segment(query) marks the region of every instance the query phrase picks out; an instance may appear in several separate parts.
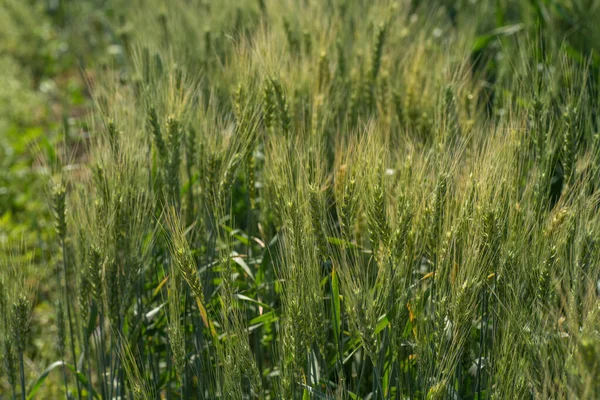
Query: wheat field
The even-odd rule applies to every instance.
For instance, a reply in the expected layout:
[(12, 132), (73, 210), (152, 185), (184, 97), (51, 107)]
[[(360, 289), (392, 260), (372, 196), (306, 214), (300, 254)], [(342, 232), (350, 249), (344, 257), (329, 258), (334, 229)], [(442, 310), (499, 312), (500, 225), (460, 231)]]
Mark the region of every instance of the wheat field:
[[(59, 124), (52, 144), (36, 143), (31, 167), (40, 170), (41, 190), (34, 195), (45, 203), (51, 232), (37, 240), (5, 245), (0, 262), (0, 339), (1, 348), (0, 399), (449, 399), (600, 399), (600, 57), (600, 1), (594, 0), (318, 0), (87, 0), (59, 2), (52, 16), (57, 32), (67, 32), (68, 53), (79, 60), (71, 70), (83, 78), (87, 106), (78, 108), (69, 132)], [(42, 2), (1, 0), (0, 16), (26, 15)], [(103, 57), (86, 49), (86, 41), (105, 43)]]

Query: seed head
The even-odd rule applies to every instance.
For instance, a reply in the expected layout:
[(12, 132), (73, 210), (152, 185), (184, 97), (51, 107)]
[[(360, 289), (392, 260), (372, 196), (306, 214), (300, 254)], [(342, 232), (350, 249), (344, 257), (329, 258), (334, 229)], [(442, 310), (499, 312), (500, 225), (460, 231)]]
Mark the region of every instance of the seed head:
[(572, 183), (574, 177), (575, 167), (575, 158), (576, 154), (575, 147), (575, 111), (569, 107), (564, 114), (564, 124), (563, 149), (563, 162), (564, 174), (567, 185)]
[(263, 115), (263, 119), (267, 130), (271, 130), (274, 124), (275, 112), (275, 103), (273, 90), (271, 85), (269, 81), (265, 81), (263, 88), (263, 102), (264, 106)]
[(14, 388), (16, 384), (17, 376), (17, 362), (16, 357), (14, 351), (14, 346), (13, 341), (11, 337), (7, 336), (4, 341), (3, 346), (3, 368), (8, 380), (9, 384)]
[(256, 205), (256, 194), (255, 171), (255, 162), (254, 155), (250, 154), (247, 160), (247, 166), (246, 164), (247, 174), (248, 194), (250, 202), (251, 209), (255, 209)]
[(178, 202), (179, 196), (179, 170), (181, 162), (180, 146), (181, 144), (181, 134), (179, 122), (174, 116), (170, 116), (167, 118), (166, 125), (170, 154), (167, 171), (167, 180), (172, 198), (174, 201)]
[(31, 318), (30, 320), (31, 305), (29, 299), (21, 294), (12, 306), (11, 327), (14, 342), (15, 342), (17, 351), (20, 353), (24, 352), (27, 341), (27, 337), (29, 333)]
[[(6, 316), (8, 312), (7, 305), (8, 302), (6, 289), (2, 280), (0, 278), (0, 315), (5, 316)], [(4, 324), (7, 321), (3, 321)]]
[(92, 297), (96, 302), (100, 303), (102, 291), (101, 290), (102, 264), (102, 258), (101, 253), (99, 247), (92, 245), (90, 249), (90, 258), (87, 269), (84, 277), (88, 282), (90, 289)]
[(322, 51), (319, 58), (318, 69), (318, 85), (319, 91), (323, 91), (326, 86), (329, 82), (330, 78), (329, 64), (329, 60), (326, 52)]
[(353, 178), (348, 180), (343, 189), (341, 206), (340, 207), (340, 225), (344, 236), (348, 241), (352, 236), (354, 226), (356, 219), (356, 209), (355, 198), (356, 180)]
[(311, 185), (309, 195), (310, 210), (313, 232), (316, 238), (317, 246), (320, 259), (324, 261), (327, 257), (327, 241), (323, 230), (322, 223), (323, 218), (322, 213), (321, 202), (319, 196), (318, 187), (314, 185)]
[(235, 173), (240, 162), (242, 158), (241, 153), (236, 153), (232, 158), (224, 172), (221, 180), (219, 186), (219, 199), (222, 200), (235, 181)]
[(241, 82), (237, 87), (237, 88), (234, 94), (234, 110), (237, 121), (238, 129), (239, 131), (244, 126), (245, 120), (245, 114), (244, 110), (246, 102), (246, 91), (244, 86)]
[(163, 138), (161, 129), (160, 124), (156, 110), (154, 107), (150, 107), (148, 114), (148, 123), (150, 128), (154, 143), (158, 152), (159, 156), (163, 162), (167, 159), (167, 149)]
[(343, 79), (345, 77), (346, 73), (346, 61), (343, 46), (341, 40), (337, 40), (336, 42), (337, 58), (338, 58), (336, 76), (337, 76)]
[(53, 212), (55, 220), (55, 229), (57, 234), (62, 241), (64, 241), (66, 237), (66, 231), (67, 227), (66, 220), (66, 190), (65, 186), (61, 184), (57, 184), (54, 188), (52, 193), (53, 205)]
[(107, 129), (109, 141), (112, 150), (114, 155), (116, 155), (118, 150), (119, 140), (119, 132), (116, 127), (114, 119), (109, 119), (107, 123)]
[(385, 194), (383, 182), (379, 182), (374, 187), (372, 195), (372, 199), (369, 205), (368, 214), (368, 221), (371, 243), (373, 247), (373, 251), (377, 251), (379, 244), (383, 244), (385, 246), (389, 237), (389, 230), (386, 213), (385, 204)]
[(280, 82), (277, 78), (271, 78), (270, 81), (272, 88), (276, 109), (276, 117), (280, 127), (282, 129), (283, 133), (287, 135), (291, 129), (291, 118), (288, 104), (284, 89)]
[(310, 32), (305, 30), (303, 33), (303, 38), (305, 49), (305, 54), (308, 56), (310, 56), (312, 52), (312, 37), (310, 33)]
[(60, 301), (56, 305), (57, 309), (56, 320), (58, 333), (57, 338), (56, 346), (58, 354), (62, 356), (65, 354), (66, 340), (66, 334), (64, 310)]
[(381, 23), (378, 27), (376, 35), (375, 42), (372, 52), (371, 57), (371, 62), (370, 79), (374, 82), (378, 75), (380, 69), (381, 63), (381, 59), (383, 51), (383, 47), (385, 40), (386, 35), (387, 27), (385, 23)]

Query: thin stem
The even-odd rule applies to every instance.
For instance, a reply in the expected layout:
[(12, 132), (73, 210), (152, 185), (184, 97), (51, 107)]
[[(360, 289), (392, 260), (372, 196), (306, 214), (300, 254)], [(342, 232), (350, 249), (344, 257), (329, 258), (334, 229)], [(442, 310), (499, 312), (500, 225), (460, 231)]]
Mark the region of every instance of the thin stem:
[(361, 357), (362, 360), (361, 371), (357, 387), (357, 394), (360, 393), (361, 384), (364, 376), (365, 374), (367, 359), (366, 355), (366, 351), (363, 346), (362, 356)]
[(87, 383), (88, 389), (88, 400), (92, 400), (92, 375), (91, 360), (91, 356), (87, 353), (89, 353), (89, 340), (88, 338), (88, 343), (86, 343), (86, 350), (88, 371), (88, 385)]
[[(67, 271), (67, 255), (65, 241), (63, 237), (61, 240), (63, 259), (64, 288), (64, 292), (67, 309), (67, 315), (69, 327), (70, 341), (71, 349), (73, 360), (73, 365), (77, 374), (78, 371), (77, 368), (77, 359), (75, 349), (75, 341), (72, 322), (70, 302), (69, 297)], [(81, 399), (81, 390), (80, 385), (78, 379), (75, 379), (77, 388), (78, 395), (78, 399)]]
[(68, 399), (68, 392), (69, 394), (68, 385), (68, 381), (66, 371), (66, 366), (64, 360), (64, 355), (61, 360), (62, 362), (62, 368), (64, 381), (65, 391), (65, 395)]
[(478, 353), (477, 368), (476, 389), (475, 393), (479, 394), (481, 387), (481, 365), (484, 346), (485, 334), (484, 328), (485, 318), (485, 286), (482, 291), (481, 312), (481, 321), (480, 340), (479, 355)]
[(99, 335), (98, 339), (100, 351), (100, 355), (98, 361), (101, 366), (102, 367), (98, 369), (99, 379), (102, 385), (103, 396), (106, 396), (109, 392), (105, 377), (106, 367), (106, 347), (104, 333), (104, 316), (103, 307), (101, 303), (99, 306)]
[(20, 374), (21, 394), (21, 396), (22, 400), (26, 400), (25, 378), (24, 371), (24, 360), (23, 353), (21, 350), (19, 353)]

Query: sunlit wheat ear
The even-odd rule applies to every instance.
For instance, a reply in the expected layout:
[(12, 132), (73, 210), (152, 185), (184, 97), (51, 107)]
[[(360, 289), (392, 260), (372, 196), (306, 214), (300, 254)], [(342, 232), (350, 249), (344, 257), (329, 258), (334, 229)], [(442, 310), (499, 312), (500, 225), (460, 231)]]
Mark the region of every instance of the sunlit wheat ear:
[(305, 30), (302, 35), (303, 39), (304, 49), (306, 56), (310, 56), (312, 52), (313, 43), (312, 42), (312, 37), (310, 32)]
[(242, 155), (239, 153), (235, 153), (227, 165), (223, 173), (221, 180), (219, 183), (219, 188), (218, 197), (219, 201), (223, 201), (227, 193), (231, 188), (235, 180), (236, 176), (237, 169), (239, 165), (242, 160)]
[(374, 82), (376, 79), (379, 73), (381, 65), (381, 60), (383, 52), (383, 48), (385, 41), (388, 28), (387, 23), (381, 22), (377, 28), (375, 42), (372, 49), (371, 56), (371, 64), (369, 74), (370, 79)]
[(275, 121), (275, 97), (271, 83), (268, 79), (263, 84), (263, 120), (266, 128), (268, 132), (273, 128)]
[(25, 295), (19, 295), (12, 305), (11, 322), (11, 331), (14, 342), (17, 355), (19, 359), (20, 373), (21, 389), (22, 397), (24, 397), (26, 389), (25, 384), (24, 359), (24, 353), (26, 348), (31, 326), (31, 302)]
[(355, 205), (353, 201), (356, 188), (356, 180), (348, 170), (346, 164), (336, 170), (335, 181), (335, 188), (336, 204), (338, 208), (338, 214), (340, 230), (344, 238), (347, 239), (352, 236), (355, 219)]
[(323, 208), (320, 197), (319, 189), (315, 185), (311, 185), (309, 195), (310, 211), (313, 233), (317, 241), (317, 245), (319, 256), (322, 260), (326, 260), (328, 258), (327, 245), (327, 241), (324, 230), (323, 223), (324, 219), (323, 214)]
[(245, 122), (245, 109), (247, 98), (247, 93), (244, 85), (241, 82), (237, 87), (234, 93), (234, 111), (238, 126), (243, 126)]
[(114, 328), (118, 330), (119, 322), (121, 316), (120, 312), (121, 308), (122, 288), (121, 280), (119, 278), (119, 271), (117, 262), (113, 259), (111, 259), (105, 264), (103, 274), (103, 281), (104, 299), (108, 312), (109, 319)]
[(114, 119), (109, 119), (107, 122), (107, 130), (109, 143), (114, 156), (117, 157), (118, 155), (119, 147), (120, 133), (116, 127)]
[(576, 127), (575, 120), (576, 112), (578, 112), (569, 106), (563, 115), (564, 121), (563, 148), (562, 147), (563, 155), (563, 167), (566, 184), (570, 186), (573, 182), (575, 174), (575, 135), (576, 137), (575, 131)]
[(443, 174), (439, 177), (437, 186), (434, 193), (433, 204), (431, 215), (431, 234), (430, 241), (432, 249), (436, 247), (441, 234), (442, 227), (447, 199), (448, 175)]
[(90, 247), (89, 261), (86, 269), (84, 272), (84, 278), (88, 283), (90, 290), (91, 297), (95, 300), (97, 304), (101, 304), (102, 294), (102, 277), (103, 261), (100, 248), (93, 244)]
[(185, 147), (186, 163), (186, 167), (188, 170), (188, 179), (191, 175), (192, 171), (198, 163), (198, 136), (196, 131), (194, 127), (189, 127), (185, 136)]
[(297, 55), (300, 49), (300, 40), (298, 36), (298, 32), (293, 29), (289, 20), (289, 19), (284, 17), (283, 21), (283, 25), (288, 44), (290, 51), (291, 55)]
[(53, 211), (55, 222), (55, 229), (58, 236), (63, 242), (66, 237), (67, 225), (66, 218), (67, 220), (66, 197), (66, 190), (65, 186), (61, 184), (58, 184), (53, 188), (52, 193)]
[(215, 203), (216, 205), (219, 191), (218, 187), (220, 178), (219, 176), (221, 165), (222, 160), (220, 156), (212, 152), (208, 154), (205, 167), (204, 183), (203, 192), (207, 204), (210, 205), (209, 211)]
[[(7, 307), (8, 303), (8, 289), (5, 285), (2, 277), (0, 277), (0, 313), (2, 320), (4, 326), (7, 326), (9, 311)], [(3, 330), (0, 330), (0, 334), (3, 333)]]
[(56, 322), (57, 328), (56, 349), (58, 354), (62, 357), (64, 357), (66, 346), (66, 327), (64, 311), (63, 307), (60, 301), (56, 303)]
[(270, 84), (272, 89), (274, 108), (274, 115), (282, 132), (287, 135), (291, 129), (291, 116), (289, 108), (289, 105), (285, 91), (285, 90), (278, 78), (270, 78)]
[(169, 250), (175, 266), (178, 270), (182, 277), (188, 285), (195, 299), (203, 321), (206, 327), (210, 327), (207, 311), (205, 307), (203, 288), (186, 238), (180, 223), (173, 209), (169, 209), (165, 215), (166, 226), (169, 234), (168, 240)]
[[(85, 271), (79, 276), (79, 280), (77, 290), (77, 296), (78, 310), (81, 316), (81, 321), (88, 321), (89, 311), (91, 306), (90, 301), (90, 296), (91, 288), (90, 281), (85, 276)], [(85, 322), (82, 323), (85, 325)]]
[(184, 332), (180, 319), (180, 308), (181, 304), (180, 290), (181, 290), (177, 272), (174, 272), (169, 279), (168, 302), (168, 310), (167, 314), (168, 318), (168, 325), (167, 332), (175, 366), (175, 369), (180, 381), (183, 384), (186, 353)]
[(3, 340), (3, 344), (2, 353), (3, 356), (2, 363), (3, 370), (10, 385), (14, 389), (17, 383), (17, 360), (15, 354), (15, 347), (14, 342), (10, 335), (6, 335)]
[(443, 105), (443, 116), (445, 125), (444, 129), (446, 134), (445, 140), (449, 145), (454, 144), (461, 137), (461, 132), (455, 90), (451, 85), (447, 85), (444, 92)]
[(256, 185), (256, 180), (255, 175), (256, 165), (255, 158), (252, 152), (247, 159), (246, 165), (247, 183), (248, 196), (250, 201), (250, 205), (251, 209), (255, 209), (256, 207), (257, 194)]
[(390, 116), (390, 98), (391, 92), (390, 88), (389, 73), (387, 70), (383, 70), (380, 75), (379, 83), (378, 83), (376, 88), (377, 96), (377, 106), (380, 111), (386, 118), (386, 123), (391, 123), (388, 119)]
[(149, 384), (148, 380), (144, 373), (143, 366), (139, 365), (140, 358), (133, 353), (134, 352), (126, 337), (121, 336), (119, 341), (120, 347), (117, 351), (117, 355), (123, 364), (125, 376), (130, 389), (130, 394), (133, 400), (149, 400), (155, 398), (156, 396), (153, 389), (153, 385)]
[(391, 236), (390, 241), (390, 246), (392, 250), (392, 256), (400, 262), (406, 256), (405, 253), (408, 236), (410, 232), (412, 220), (413, 222), (414, 211), (409, 200), (401, 198), (398, 204), (397, 216), (398, 220), (396, 227)]
[(9, 306), (8, 290), (0, 277), (0, 310), (2, 321), (2, 328), (0, 328), (0, 336), (2, 348), (2, 370), (4, 373), (10, 386), (14, 389), (17, 381), (17, 362), (14, 351), (15, 351), (14, 344), (10, 330), (11, 322), (11, 310)]
[(169, 158), (167, 168), (167, 181), (172, 200), (175, 204), (179, 204), (179, 193), (180, 189), (179, 178), (179, 171), (181, 163), (181, 152), (180, 154), (181, 138), (182, 134), (179, 121), (173, 116), (168, 116), (166, 123), (166, 127), (169, 150)]
[(322, 51), (319, 58), (318, 66), (317, 85), (319, 92), (323, 92), (327, 85), (329, 84), (330, 80), (329, 59), (327, 53), (324, 51)]
[(151, 107), (148, 112), (148, 122), (149, 126), (152, 136), (154, 144), (156, 147), (161, 160), (166, 163), (168, 156), (167, 148), (163, 136), (160, 122), (158, 118), (157, 112), (155, 108)]
[(368, 214), (368, 220), (369, 232), (372, 248), (375, 255), (378, 256), (379, 246), (386, 247), (390, 236), (389, 227), (387, 220), (386, 209), (386, 204), (384, 184), (383, 180), (380, 178), (373, 188), (367, 212)]

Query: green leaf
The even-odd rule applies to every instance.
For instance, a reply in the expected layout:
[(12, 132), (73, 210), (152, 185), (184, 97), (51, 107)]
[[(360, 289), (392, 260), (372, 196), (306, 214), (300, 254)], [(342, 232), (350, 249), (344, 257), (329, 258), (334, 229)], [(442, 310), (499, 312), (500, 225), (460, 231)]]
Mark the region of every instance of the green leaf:
[(249, 325), (256, 325), (261, 324), (270, 323), (274, 322), (278, 320), (278, 318), (275, 312), (271, 311), (252, 319), (249, 323)]
[(40, 147), (44, 150), (48, 165), (56, 165), (57, 163), (57, 157), (56, 152), (53, 145), (50, 142), (48, 138), (44, 135), (44, 136), (40, 137), (39, 143)]
[(336, 343), (340, 344), (340, 334), (341, 322), (340, 317), (341, 309), (340, 305), (339, 286), (339, 281), (337, 277), (335, 266), (332, 270), (331, 279), (332, 296), (333, 326), (334, 337)]
[(302, 400), (310, 400), (310, 394), (308, 390), (308, 389), (305, 388), (303, 392)]
[(496, 36), (509, 36), (514, 34), (524, 29), (524, 24), (522, 23), (517, 23), (519, 24), (508, 25), (496, 28), (490, 33)]
[(56, 361), (44, 370), (37, 379), (29, 390), (29, 395), (28, 393), (27, 399), (33, 399), (43, 384), (50, 372), (56, 368), (63, 365), (63, 361)]
[(254, 276), (251, 270), (247, 264), (243, 259), (243, 258), (236, 253), (234, 251), (234, 253), (232, 258), (234, 262), (240, 266), (253, 281), (255, 280)]
[(328, 237), (327, 240), (330, 244), (333, 244), (346, 247), (352, 249), (360, 249), (361, 247), (355, 244), (339, 238), (333, 237)]
[(93, 303), (91, 308), (91, 312), (89, 313), (89, 317), (87, 326), (85, 334), (86, 334), (86, 338), (89, 338), (92, 334), (96, 327), (96, 321), (98, 314), (98, 309), (95, 303)]
[(226, 230), (229, 234), (235, 238), (241, 243), (244, 245), (248, 246), (249, 245), (249, 241), (248, 237), (244, 232), (239, 229), (234, 229), (224, 224), (221, 224), (221, 227)]
[(303, 398), (303, 400), (312, 398), (311, 397), (312, 394), (313, 398), (321, 399), (333, 399), (324, 393), (313, 388), (303, 383), (299, 382), (298, 383), (304, 388), (302, 400)]
[[(73, 372), (82, 385), (87, 388), (89, 383), (86, 377), (80, 372), (75, 369), (73, 365), (66, 363), (63, 361), (56, 361), (46, 368), (40, 375), (30, 388), (27, 396), (27, 400), (33, 399), (42, 386), (49, 374), (56, 368), (64, 366), (72, 372)], [(92, 388), (92, 393), (91, 393), (94, 398), (99, 399), (98, 393)]]
[(162, 288), (167, 282), (169, 279), (170, 275), (166, 275), (164, 278), (157, 286), (157, 287), (153, 290), (152, 295), (153, 300), (160, 292)]
[(235, 294), (234, 296), (238, 299), (240, 300), (252, 302), (257, 304), (265, 308), (266, 308), (270, 309), (271, 307), (267, 304), (254, 299), (244, 295), (240, 294)]
[(524, 28), (524, 24), (520, 23), (518, 24), (508, 25), (497, 28), (491, 31), (490, 33), (477, 37), (472, 47), (471, 51), (474, 53), (481, 51), (489, 45), (491, 41), (500, 36), (509, 36), (514, 34), (520, 31)]
[(490, 42), (494, 39), (494, 35), (488, 34), (486, 35), (482, 35), (476, 38), (475, 42), (472, 47), (471, 51), (475, 53), (476, 52), (480, 51), (486, 47), (487, 47)]
[(352, 338), (345, 343), (343, 355), (344, 353), (346, 356), (343, 361), (343, 364), (345, 364), (351, 359), (355, 352), (359, 350), (362, 346), (360, 339), (358, 336), (353, 336)]
[(379, 333), (389, 325), (390, 323), (387, 317), (388, 316), (384, 314), (383, 316), (379, 318), (379, 320), (375, 329), (375, 334), (377, 334)]

